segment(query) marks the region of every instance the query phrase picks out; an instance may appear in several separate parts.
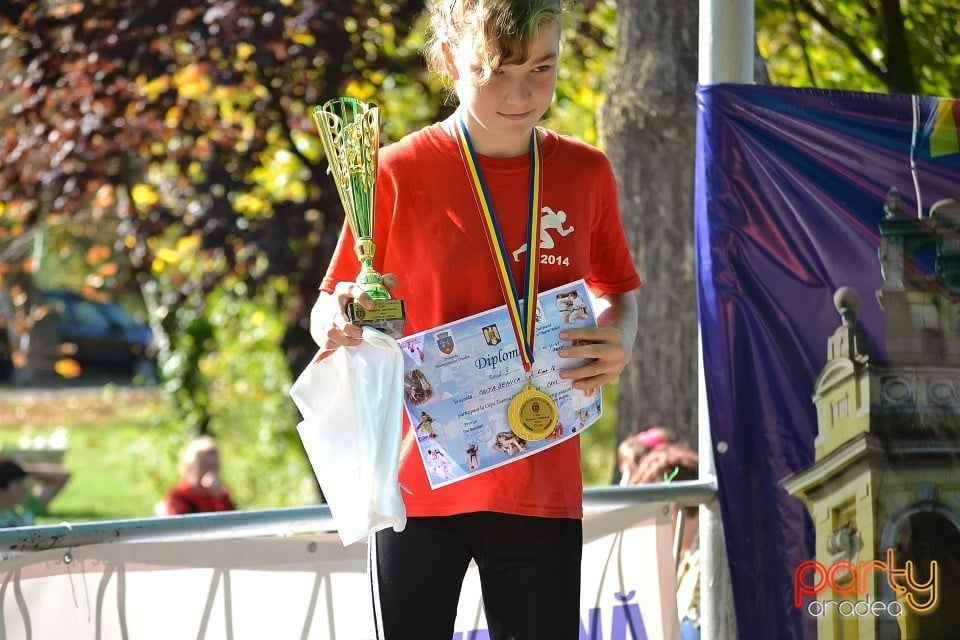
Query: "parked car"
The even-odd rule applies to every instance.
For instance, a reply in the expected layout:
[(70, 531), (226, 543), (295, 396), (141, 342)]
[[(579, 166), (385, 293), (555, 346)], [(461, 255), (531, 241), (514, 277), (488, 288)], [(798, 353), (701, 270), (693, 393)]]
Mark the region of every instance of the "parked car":
[(52, 306), (55, 312), (59, 350), (62, 355), (73, 359), (85, 369), (90, 368), (105, 369), (142, 376), (149, 380), (155, 380), (157, 371), (156, 348), (153, 334), (149, 326), (137, 321), (116, 303), (95, 301), (79, 293), (65, 290), (44, 291), (45, 303)]

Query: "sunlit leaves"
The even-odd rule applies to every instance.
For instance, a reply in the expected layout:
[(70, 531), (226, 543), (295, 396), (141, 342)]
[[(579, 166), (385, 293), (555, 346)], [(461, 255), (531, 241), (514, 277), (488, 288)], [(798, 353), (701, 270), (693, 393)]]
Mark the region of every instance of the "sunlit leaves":
[(148, 79), (143, 76), (139, 76), (135, 80), (140, 87), (140, 89), (148, 100), (155, 101), (159, 98), (161, 94), (169, 89), (171, 84), (169, 76), (161, 76), (156, 78)]
[(291, 35), (291, 43), (302, 45), (308, 47), (313, 47), (316, 43), (316, 39), (311, 33), (305, 32), (296, 32)]
[(82, 369), (80, 365), (76, 360), (67, 358), (57, 360), (54, 364), (54, 371), (60, 376), (67, 379), (71, 379), (79, 377), (82, 373)]
[(602, 103), (608, 74), (612, 66), (616, 3), (611, 0), (601, 0), (593, 4), (589, 12), (579, 5), (571, 6), (563, 29), (561, 63), (558, 70), (557, 98), (549, 111), (547, 125), (594, 144), (598, 143), (596, 118)]
[[(296, 295), (314, 296), (342, 214), (323, 166), (315, 128), (308, 115), (312, 106), (348, 90), (379, 99), (389, 113), (388, 139), (394, 139), (436, 117), (442, 94), (422, 76), (416, 38), (407, 40), (409, 25), (424, 3), (337, 0), (315, 4), (297, 0), (221, 3), (164, 2), (123, 4), (109, 0), (83, 4), (84, 11), (36, 20), (37, 3), (26, 3), (25, 26), (0, 24), (6, 61), (0, 76), (0, 115), (9, 126), (0, 137), (0, 214), (0, 239), (29, 236), (31, 230), (42, 229), (48, 277), (82, 286), (116, 287), (126, 281), (156, 297), (151, 312), (168, 330), (174, 351), (209, 345), (205, 339), (190, 345), (185, 333), (209, 296), (228, 282), (241, 282), (250, 296), (283, 281), (284, 307)], [(71, 226), (53, 226), (54, 213)], [(101, 246), (127, 255), (106, 255)]]
[[(960, 55), (960, 21), (947, 17), (960, 15), (960, 0), (929, 0), (907, 3), (881, 2), (877, 0), (837, 0), (833, 2), (814, 2), (810, 0), (759, 0), (756, 4), (756, 24), (758, 45), (767, 65), (771, 80), (776, 84), (888, 92), (906, 92), (915, 81), (917, 92), (930, 95), (960, 96), (960, 76), (955, 71)], [(904, 38), (903, 46), (898, 46), (898, 33)]]
[(256, 53), (256, 48), (252, 45), (246, 42), (242, 42), (237, 44), (236, 51), (236, 55), (238, 60), (247, 60)]
[(150, 184), (140, 183), (133, 187), (130, 194), (137, 207), (142, 208), (148, 208), (157, 203), (159, 199), (157, 191)]
[(349, 82), (344, 89), (343, 94), (355, 98), (368, 102), (372, 101), (377, 92), (377, 87), (369, 82), (362, 82), (356, 79)]
[(270, 202), (265, 199), (257, 196), (251, 193), (238, 194), (233, 203), (235, 210), (239, 213), (249, 217), (259, 217), (268, 214), (271, 210)]
[(248, 215), (257, 213), (262, 214), (273, 210), (268, 202), (281, 200), (302, 201), (307, 197), (306, 181), (310, 178), (304, 169), (300, 158), (286, 149), (278, 148), (265, 151), (263, 155), (263, 163), (251, 171), (250, 179), (259, 186), (258, 192), (264, 195), (246, 194), (249, 201), (255, 200), (260, 203), (253, 208), (249, 202), (239, 198), (233, 203), (238, 212)]
[(187, 273), (197, 262), (200, 257), (197, 253), (202, 241), (198, 233), (187, 236), (183, 236), (175, 239), (172, 245), (161, 245), (161, 238), (156, 238), (150, 242), (155, 248), (152, 269), (156, 275), (172, 268)]

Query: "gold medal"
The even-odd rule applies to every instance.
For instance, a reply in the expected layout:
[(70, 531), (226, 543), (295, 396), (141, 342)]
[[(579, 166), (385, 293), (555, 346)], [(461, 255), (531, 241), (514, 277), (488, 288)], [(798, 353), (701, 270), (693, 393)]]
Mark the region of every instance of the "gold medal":
[(515, 396), (508, 407), (508, 421), (514, 434), (528, 441), (537, 441), (548, 437), (554, 430), (558, 420), (558, 409), (550, 396), (536, 388), (528, 381), (522, 391)]

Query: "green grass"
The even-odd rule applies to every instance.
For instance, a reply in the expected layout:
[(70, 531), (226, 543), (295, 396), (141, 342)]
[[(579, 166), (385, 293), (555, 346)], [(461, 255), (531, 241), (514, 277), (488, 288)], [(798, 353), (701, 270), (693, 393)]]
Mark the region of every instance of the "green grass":
[[(69, 449), (64, 461), (65, 466), (72, 471), (72, 476), (62, 492), (51, 504), (46, 519), (53, 522), (66, 521), (72, 522), (149, 516), (154, 514), (154, 506), (162, 497), (162, 490), (158, 480), (173, 482), (177, 470), (166, 460), (169, 456), (162, 454), (163, 462), (153, 456), (142, 435), (142, 427), (124, 422), (72, 430)], [(154, 457), (149, 472), (145, 472), (143, 460)], [(156, 473), (158, 468), (167, 469), (167, 473)]]
[[(39, 523), (77, 522), (149, 517), (166, 489), (177, 480), (177, 454), (186, 437), (176, 425), (176, 417), (161, 390), (125, 390), (107, 386), (99, 393), (57, 394), (0, 394), (0, 444), (4, 449), (17, 448), (27, 442), (47, 441), (56, 431), (67, 433), (68, 447), (63, 463), (73, 476), (51, 504)], [(295, 437), (276, 437), (277, 429), (266, 430), (257, 426), (262, 417), (239, 401), (225, 411), (224, 422), (234, 428), (218, 427), (224, 478), (240, 507), (252, 509), (315, 504), (316, 492), (313, 475)], [(589, 486), (610, 484), (616, 433), (616, 386), (604, 388), (604, 416), (581, 435), (584, 482)]]
[(55, 393), (26, 391), (5, 395), (0, 400), (0, 444), (5, 449), (31, 449), (50, 441), (56, 432), (66, 437), (67, 447), (62, 463), (71, 473), (71, 479), (50, 505), (41, 523), (67, 521), (76, 522), (149, 516), (162, 496), (163, 487), (176, 478), (175, 454), (170, 453), (164, 443), (163, 430), (156, 429), (157, 419), (169, 410), (159, 390), (122, 390), (108, 386), (99, 392), (62, 390)]

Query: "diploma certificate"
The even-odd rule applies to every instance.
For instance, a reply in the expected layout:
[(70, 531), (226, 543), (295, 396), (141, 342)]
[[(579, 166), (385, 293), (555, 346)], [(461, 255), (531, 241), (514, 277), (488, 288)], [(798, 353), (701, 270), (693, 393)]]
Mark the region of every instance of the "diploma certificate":
[(577, 435), (601, 416), (601, 391), (598, 387), (590, 396), (570, 386), (570, 381), (559, 378), (559, 370), (583, 365), (587, 360), (558, 357), (557, 351), (570, 343), (559, 338), (560, 330), (596, 326), (596, 318), (584, 281), (579, 281), (540, 294), (537, 301), (536, 334), (532, 383), (552, 398), (559, 411), (559, 419), (552, 433), (543, 440), (528, 442), (512, 432), (507, 419), (507, 410), (511, 400), (523, 389), (528, 379), (505, 305), (501, 307), (398, 340), (404, 356), (404, 405), (414, 430), (419, 450), (432, 488), (440, 487), (529, 456)]

